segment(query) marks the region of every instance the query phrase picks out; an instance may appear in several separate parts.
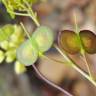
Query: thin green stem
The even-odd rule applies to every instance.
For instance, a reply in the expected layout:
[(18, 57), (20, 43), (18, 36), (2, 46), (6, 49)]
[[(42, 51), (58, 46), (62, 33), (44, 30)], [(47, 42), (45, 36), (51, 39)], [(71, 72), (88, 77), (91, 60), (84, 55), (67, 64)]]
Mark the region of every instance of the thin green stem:
[(30, 18), (34, 21), (38, 28), (40, 26), (39, 22), (36, 20), (38, 19), (36, 19), (31, 15), (30, 14)]
[(79, 32), (77, 22), (77, 18), (75, 12), (73, 12), (74, 22), (75, 26), (74, 24), (75, 28), (75, 31), (78, 35)]
[(33, 20), (35, 24), (39, 27), (40, 25), (37, 18), (37, 14), (34, 12), (33, 11), (31, 8), (31, 7), (28, 2), (25, 1), (26, 6), (27, 4), (28, 10), (27, 11), (30, 16), (29, 17)]
[(47, 83), (53, 87), (57, 89), (68, 96), (74, 96), (68, 92), (56, 84), (49, 80), (45, 77), (43, 76), (41, 72), (37, 69), (35, 65), (33, 64), (32, 66), (37, 74), (38, 74), (39, 77)]
[(64, 58), (65, 59), (70, 63), (71, 63), (73, 68), (83, 76), (88, 80), (96, 87), (96, 82), (91, 78), (90, 77), (90, 76), (86, 74), (86, 73), (76, 66), (75, 62), (73, 60), (72, 62), (72, 58), (71, 60), (66, 54), (64, 54), (58, 46), (54, 45), (54, 46), (57, 50)]
[(59, 60), (55, 59), (51, 57), (49, 57), (45, 55), (42, 53), (41, 52), (39, 56), (51, 61), (62, 64), (66, 64), (70, 65), (69, 62), (65, 61), (66, 62)]
[(84, 61), (89, 74), (90, 78), (94, 78), (93, 77), (91, 73), (90, 66), (89, 68), (89, 63), (88, 63), (85, 55), (85, 51), (82, 44), (81, 39), (79, 35), (79, 29), (77, 23), (77, 18), (75, 12), (73, 13), (75, 25), (75, 31), (78, 37), (78, 41), (81, 49), (81, 55), (85, 58), (83, 59)]
[[(40, 25), (37, 17), (37, 14), (35, 12), (33, 12), (33, 10), (32, 10), (31, 5), (29, 5), (29, 3), (25, 1), (26, 6), (24, 6), (22, 4), (18, 4), (19, 6), (22, 7), (24, 11), (24, 10), (28, 13), (25, 14), (25, 13), (17, 13), (17, 12), (14, 12), (10, 10), (10, 12), (11, 14), (18, 15), (18, 16), (29, 16), (34, 22), (37, 25), (38, 28)], [(27, 6), (27, 7), (26, 7)]]
[(24, 25), (21, 21), (20, 24), (27, 36), (30, 41), (30, 42), (32, 46), (32, 42), (34, 42), (34, 39), (33, 41), (29, 34)]
[(17, 1), (17, 5), (21, 7), (23, 9), (27, 11), (27, 7), (25, 5), (18, 2)]
[(86, 54), (82, 54), (84, 58), (85, 59), (83, 59), (88, 70), (90, 78), (92, 78), (93, 80), (93, 78), (90, 67), (89, 68), (89, 64), (85, 55)]
[(32, 41), (31, 37), (30, 36), (23, 23), (21, 21), (20, 24), (26, 34), (30, 41)]
[(15, 15), (22, 16), (29, 16), (29, 14), (25, 13), (21, 13), (10, 11), (9, 10), (10, 13)]

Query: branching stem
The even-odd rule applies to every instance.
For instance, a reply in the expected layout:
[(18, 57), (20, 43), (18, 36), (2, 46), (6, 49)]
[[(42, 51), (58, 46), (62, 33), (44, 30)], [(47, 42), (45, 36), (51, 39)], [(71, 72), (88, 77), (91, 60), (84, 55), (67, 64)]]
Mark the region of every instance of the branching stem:
[(80, 33), (77, 22), (77, 18), (75, 12), (73, 14), (75, 25), (75, 31), (78, 37), (78, 41), (80, 45), (81, 53), (81, 54), (84, 58), (83, 61), (84, 61), (89, 74), (90, 78), (93, 79), (93, 78), (89, 64), (85, 55), (85, 51), (82, 44), (81, 39), (79, 35), (79, 31)]
[(91, 77), (79, 68), (76, 66), (75, 62), (70, 59), (66, 54), (62, 52), (60, 48), (58, 46), (54, 45), (54, 46), (57, 50), (64, 58), (65, 59), (70, 63), (71, 63), (73, 68), (83, 76), (89, 81), (96, 87), (96, 82), (91, 78), (89, 78)]
[[(49, 80), (44, 77), (35, 66), (34, 64), (32, 65), (35, 71), (40, 77), (40, 78), (50, 85), (62, 92), (68, 96), (74, 96), (72, 95), (65, 90), (59, 86), (55, 84)], [(31, 44), (31, 40), (32, 40), (30, 36), (24, 26), (23, 23), (20, 23), (22, 27), (24, 30), (24, 31), (27, 35), (30, 41)], [(62, 62), (54, 59), (51, 59), (47, 57), (42, 54), (39, 55), (42, 56), (47, 59), (50, 60), (61, 63)]]
[(57, 89), (68, 96), (74, 96), (68, 92), (56, 84), (49, 80), (41, 74), (39, 70), (38, 70), (34, 64), (32, 66), (37, 74), (38, 74), (38, 76), (48, 84)]

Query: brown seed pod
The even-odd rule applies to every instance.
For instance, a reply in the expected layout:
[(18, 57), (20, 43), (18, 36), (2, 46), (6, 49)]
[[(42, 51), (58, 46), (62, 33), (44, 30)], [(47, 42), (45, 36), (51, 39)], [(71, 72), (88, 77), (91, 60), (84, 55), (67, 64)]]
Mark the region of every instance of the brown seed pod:
[(67, 52), (71, 54), (75, 54), (80, 52), (80, 45), (78, 41), (78, 38), (75, 32), (68, 30), (65, 30), (61, 31), (58, 38), (58, 42), (59, 46)]
[(90, 54), (92, 54), (96, 53), (96, 35), (92, 32), (88, 30), (82, 30), (81, 32), (80, 30), (79, 36), (80, 34), (81, 41), (85, 51)]

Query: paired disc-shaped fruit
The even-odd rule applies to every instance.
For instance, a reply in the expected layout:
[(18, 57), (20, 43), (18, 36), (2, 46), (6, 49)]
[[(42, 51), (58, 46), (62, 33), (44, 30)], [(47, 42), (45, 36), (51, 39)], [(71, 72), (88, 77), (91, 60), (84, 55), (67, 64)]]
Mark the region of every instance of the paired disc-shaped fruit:
[(33, 40), (29, 41), (31, 40), (28, 40), (26, 41), (22, 44), (21, 45), (17, 50), (17, 59), (18, 59), (20, 63), (24, 64), (25, 66), (29, 66), (35, 63), (38, 58), (38, 50), (36, 45), (34, 41)]
[(34, 64), (38, 58), (39, 50), (41, 52), (45, 52), (46, 51), (52, 46), (54, 39), (53, 31), (48, 27), (44, 26), (39, 26), (41, 27), (38, 27), (34, 33), (32, 35), (31, 40), (28, 40), (26, 41), (22, 44), (21, 45), (17, 50), (17, 59), (18, 59), (20, 63), (25, 64), (23, 65), (28, 66)]
[[(74, 32), (69, 30), (66, 30), (62, 31), (59, 35), (58, 44), (59, 42), (60, 47), (66, 51), (67, 52), (71, 54), (72, 54), (80, 53), (81, 47), (80, 45), (82, 45), (84, 51), (85, 49), (85, 53), (86, 52), (90, 54), (92, 54), (96, 53), (96, 35), (92, 32), (88, 30), (83, 30), (79, 32), (79, 37), (81, 38), (78, 38), (77, 34)], [(81, 42), (78, 41), (82, 40), (81, 41)]]
[(92, 32), (88, 30), (82, 30), (81, 32), (80, 30), (79, 36), (80, 34), (81, 41), (84, 49), (87, 53), (92, 54), (96, 53), (96, 35)]
[(80, 46), (78, 40), (77, 34), (75, 32), (68, 30), (63, 30), (65, 31), (61, 31), (59, 35), (58, 42), (61, 48), (63, 49), (67, 52), (71, 54), (75, 54), (79, 52), (80, 50)]
[(48, 27), (44, 26), (39, 26), (41, 27), (38, 27), (32, 35), (32, 40), (33, 38), (36, 42), (38, 46), (38, 48), (40, 52), (44, 52), (48, 50), (49, 50), (53, 43), (54, 39), (53, 31)]

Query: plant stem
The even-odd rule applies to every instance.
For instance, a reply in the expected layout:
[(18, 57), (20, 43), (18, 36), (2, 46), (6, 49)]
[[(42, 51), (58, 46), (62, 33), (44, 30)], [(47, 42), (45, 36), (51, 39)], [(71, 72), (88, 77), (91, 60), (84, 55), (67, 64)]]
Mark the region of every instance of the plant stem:
[(74, 96), (68, 92), (56, 84), (49, 80), (41, 74), (39, 70), (38, 70), (34, 64), (32, 66), (37, 74), (38, 74), (38, 76), (48, 84), (57, 89), (68, 96)]
[(31, 8), (31, 7), (28, 2), (25, 1), (26, 6), (27, 4), (28, 10), (27, 11), (30, 17), (34, 22), (37, 26), (38, 28), (40, 25), (37, 18), (37, 14), (34, 12), (33, 11)]
[(48, 60), (58, 63), (62, 64), (67, 63), (68, 65), (72, 65), (68, 63), (70, 62), (64, 61), (66, 62), (58, 60), (57, 60), (51, 57), (46, 56), (42, 53), (40, 53), (39, 57), (42, 57)]
[(90, 67), (89, 68), (89, 64), (85, 55), (86, 54), (82, 54), (83, 58), (84, 57), (83, 61), (84, 60), (86, 66), (89, 73), (90, 78), (92, 78), (93, 80), (93, 78)]
[(61, 50), (58, 46), (54, 45), (54, 46), (57, 50), (64, 58), (65, 59), (70, 63), (71, 63), (73, 68), (83, 76), (88, 80), (96, 87), (96, 82), (91, 78), (90, 77), (89, 75), (88, 75), (78, 67), (76, 65), (74, 61), (61, 51)]
[(75, 26), (74, 24), (75, 28), (74, 29), (76, 30), (74, 30), (78, 35), (79, 32), (77, 22), (77, 18), (75, 12), (73, 12), (74, 22)]
[(20, 24), (26, 34), (30, 41), (31, 41), (31, 37), (30, 36), (23, 23), (21, 21)]
[(77, 18), (75, 12), (73, 14), (75, 25), (75, 31), (78, 37), (78, 41), (80, 45), (81, 51), (81, 55), (85, 58), (82, 60), (84, 60), (86, 67), (88, 71), (88, 73), (91, 79), (93, 79), (93, 77), (91, 73), (90, 67), (89, 66), (89, 62), (88, 64), (87, 59), (85, 55), (85, 51), (82, 44), (81, 39), (79, 35), (79, 31), (80, 33), (77, 23)]
[(29, 16), (29, 14), (25, 13), (21, 13), (10, 11), (9, 10), (10, 13), (15, 15), (22, 16)]
[(30, 18), (34, 21), (38, 28), (40, 26), (39, 22), (31, 15), (30, 14)]
[[(34, 22), (37, 25), (38, 28), (40, 25), (38, 21), (37, 14), (35, 12), (33, 12), (33, 10), (31, 9), (31, 5), (28, 4), (28, 2), (25, 1), (26, 6), (23, 6), (23, 5), (18, 3), (19, 6), (22, 7), (27, 13), (25, 14), (25, 13), (17, 13), (17, 12), (14, 12), (10, 10), (10, 12), (11, 14), (14, 14), (19, 16), (29, 16)], [(27, 6), (27, 7), (26, 6)]]

